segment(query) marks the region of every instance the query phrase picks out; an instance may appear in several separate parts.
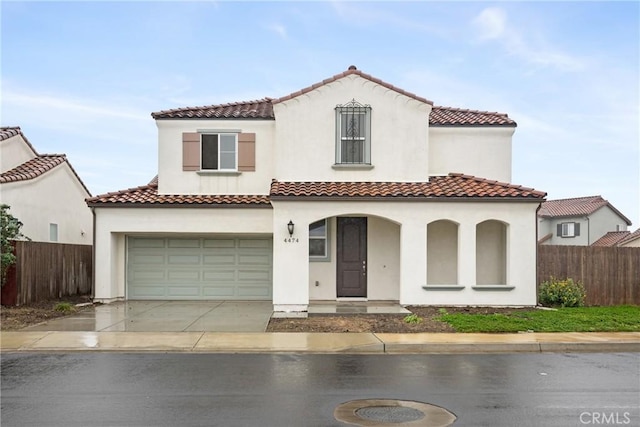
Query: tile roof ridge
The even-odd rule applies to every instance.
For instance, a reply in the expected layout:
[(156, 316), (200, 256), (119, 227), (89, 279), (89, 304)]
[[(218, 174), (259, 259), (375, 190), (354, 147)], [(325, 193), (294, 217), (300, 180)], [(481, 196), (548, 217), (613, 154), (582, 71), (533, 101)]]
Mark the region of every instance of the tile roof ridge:
[(562, 202), (566, 201), (583, 200), (597, 200), (599, 199), (606, 202), (608, 201), (605, 199), (600, 195), (595, 195), (593, 196), (582, 196), (574, 197), (559, 199), (552, 199), (547, 201), (547, 203), (552, 202)]
[(193, 110), (210, 109), (215, 108), (230, 107), (244, 105), (267, 103), (272, 103), (274, 99), (269, 97), (264, 97), (260, 99), (242, 101), (238, 101), (230, 102), (219, 104), (214, 104), (198, 106), (192, 106), (182, 107), (164, 110), (161, 110), (157, 112), (152, 112), (151, 115), (154, 119), (157, 116), (162, 115)]
[(320, 87), (336, 81), (342, 78), (352, 75), (357, 75), (363, 78), (406, 96), (427, 104), (433, 105), (433, 102), (425, 98), (404, 90), (371, 75), (363, 72), (353, 65), (350, 65), (346, 71), (341, 72), (321, 81), (279, 98), (272, 100), (272, 104), (280, 103), (312, 91)]
[(452, 111), (461, 112), (474, 113), (483, 114), (496, 115), (508, 118), (508, 113), (503, 113), (495, 111), (481, 110), (455, 107), (443, 106), (434, 105), (433, 107), (434, 111), (436, 109)]

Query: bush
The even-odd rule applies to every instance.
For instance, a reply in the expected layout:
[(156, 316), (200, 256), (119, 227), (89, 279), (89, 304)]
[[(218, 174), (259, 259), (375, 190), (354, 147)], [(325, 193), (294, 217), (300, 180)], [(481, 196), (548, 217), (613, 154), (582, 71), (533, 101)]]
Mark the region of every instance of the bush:
[(569, 278), (562, 280), (553, 278), (542, 283), (539, 290), (539, 301), (542, 305), (550, 307), (579, 307), (584, 306), (584, 302), (586, 297), (586, 292), (581, 282)]
[(76, 311), (74, 306), (67, 302), (60, 302), (58, 303), (57, 303), (54, 309), (59, 312), (67, 313), (71, 313)]

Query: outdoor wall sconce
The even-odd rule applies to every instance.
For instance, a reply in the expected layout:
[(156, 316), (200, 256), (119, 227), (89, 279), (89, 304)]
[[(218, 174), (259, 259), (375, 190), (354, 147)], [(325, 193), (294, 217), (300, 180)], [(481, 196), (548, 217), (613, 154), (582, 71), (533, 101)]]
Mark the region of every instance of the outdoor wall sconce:
[(287, 228), (290, 236), (291, 238), (294, 232), (294, 224), (291, 219), (287, 225)]

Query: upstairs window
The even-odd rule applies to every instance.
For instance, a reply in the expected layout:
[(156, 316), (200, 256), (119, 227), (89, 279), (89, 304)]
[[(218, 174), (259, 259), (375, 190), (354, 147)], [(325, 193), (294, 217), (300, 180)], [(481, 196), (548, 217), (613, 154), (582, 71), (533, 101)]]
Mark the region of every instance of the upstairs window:
[(201, 134), (201, 170), (237, 171), (237, 133), (220, 133), (218, 134)]
[(564, 238), (567, 237), (576, 237), (580, 235), (580, 224), (573, 222), (568, 222), (564, 223), (558, 224), (557, 229), (557, 235)]
[(371, 107), (368, 105), (363, 105), (354, 100), (344, 105), (340, 105), (336, 106), (336, 164), (371, 164), (371, 158), (370, 151), (371, 143), (370, 139), (371, 119)]

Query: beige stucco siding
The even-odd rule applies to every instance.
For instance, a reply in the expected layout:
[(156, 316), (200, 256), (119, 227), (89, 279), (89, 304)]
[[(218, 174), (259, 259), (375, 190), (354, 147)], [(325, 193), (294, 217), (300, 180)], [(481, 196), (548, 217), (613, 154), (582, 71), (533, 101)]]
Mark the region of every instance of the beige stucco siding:
[[(277, 142), (274, 156), (276, 179), (283, 181), (419, 181), (428, 179), (428, 116), (431, 106), (362, 78), (352, 75), (327, 84), (307, 93), (274, 105), (276, 119), (275, 138)], [(373, 170), (337, 170), (331, 167), (336, 163), (336, 131), (335, 106), (346, 104), (353, 100), (371, 107), (371, 160)]]
[(21, 164), (22, 164), (35, 157), (36, 155), (24, 140), (21, 135), (16, 135), (5, 140), (0, 141), (0, 171), (5, 172)]
[[(271, 120), (156, 120), (159, 132), (158, 157), (159, 194), (268, 194), (271, 180), (275, 175), (273, 167), (274, 139), (274, 132), (275, 122)], [(182, 132), (196, 132), (198, 131), (223, 131), (249, 133), (256, 133), (255, 150), (256, 164), (255, 171), (246, 171), (238, 173), (199, 173), (195, 171), (183, 171), (182, 162)]]
[(516, 128), (510, 127), (429, 127), (429, 174), (434, 175), (445, 175), (451, 172), (457, 172), (503, 182), (511, 182), (512, 136)]
[(89, 195), (79, 181), (66, 162), (57, 166), (53, 169), (38, 177), (30, 180), (6, 183), (0, 184), (0, 202), (11, 206), (10, 213), (23, 223), (22, 233), (34, 241), (50, 242), (50, 224), (57, 224), (58, 234), (57, 242), (63, 243), (92, 245), (93, 219), (91, 211), (84, 201)]

